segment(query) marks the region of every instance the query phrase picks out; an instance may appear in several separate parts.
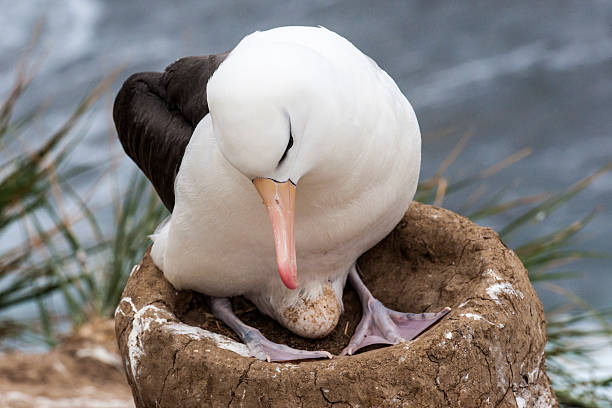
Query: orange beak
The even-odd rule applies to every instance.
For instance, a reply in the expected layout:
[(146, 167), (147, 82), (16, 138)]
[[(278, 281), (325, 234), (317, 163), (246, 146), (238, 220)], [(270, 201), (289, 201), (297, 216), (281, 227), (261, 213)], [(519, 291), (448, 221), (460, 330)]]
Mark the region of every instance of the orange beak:
[(253, 182), (267, 209), (272, 226), (274, 236), (277, 265), (281, 279), (287, 288), (292, 289), (296, 289), (298, 285), (295, 244), (294, 230), (295, 186), (290, 181), (284, 182), (277, 182), (273, 180), (265, 178), (255, 178)]

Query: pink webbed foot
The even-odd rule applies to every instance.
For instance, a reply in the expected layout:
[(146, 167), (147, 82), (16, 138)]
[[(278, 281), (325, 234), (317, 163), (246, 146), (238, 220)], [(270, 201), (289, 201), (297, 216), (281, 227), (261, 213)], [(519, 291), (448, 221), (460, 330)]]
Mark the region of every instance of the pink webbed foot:
[(343, 350), (341, 355), (351, 355), (361, 348), (374, 344), (395, 344), (413, 339), (436, 322), (450, 311), (448, 307), (437, 313), (421, 313), (417, 314), (397, 312), (386, 307), (372, 295), (360, 278), (355, 265), (349, 274), (349, 280), (359, 295), (362, 305), (362, 318), (348, 345)]
[(225, 298), (216, 298), (210, 297), (209, 300), (212, 313), (230, 327), (246, 345), (252, 356), (261, 360), (271, 362), (323, 358), (332, 358), (332, 355), (326, 351), (311, 351), (295, 349), (283, 344), (275, 343), (269, 340), (257, 329), (247, 325), (238, 318), (233, 312), (230, 301)]
[(251, 328), (242, 339), (247, 346), (253, 357), (266, 361), (271, 362), (298, 360), (324, 358), (332, 358), (331, 352), (323, 351), (311, 351), (295, 349), (285, 345), (272, 342), (265, 337), (256, 328)]

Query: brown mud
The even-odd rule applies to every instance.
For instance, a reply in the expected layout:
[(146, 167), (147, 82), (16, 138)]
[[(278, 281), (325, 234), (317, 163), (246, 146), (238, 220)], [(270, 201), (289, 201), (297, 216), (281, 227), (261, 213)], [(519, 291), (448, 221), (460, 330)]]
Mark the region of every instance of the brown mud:
[[(193, 292), (176, 291), (164, 278), (147, 254), (129, 280), (116, 316), (116, 332), (124, 365), (138, 407), (188, 407), (211, 406), (278, 407), (374, 407), (438, 407), (442, 406), (483, 407), (538, 407), (557, 406), (544, 366), (545, 326), (542, 306), (519, 259), (500, 240), (497, 234), (449, 211), (414, 202), (402, 221), (388, 237), (361, 257), (359, 263), (364, 281), (376, 297), (395, 310), (413, 312), (436, 312), (449, 305), (453, 309), (440, 322), (411, 342), (388, 347), (371, 347), (354, 356), (288, 363), (267, 363), (235, 353), (236, 343), (213, 337), (208, 331), (239, 340), (232, 332), (210, 314), (201, 295)], [(246, 323), (256, 327), (271, 340), (304, 349), (324, 349), (336, 354), (346, 346), (360, 318), (361, 310), (356, 294), (349, 286), (344, 293), (345, 310), (336, 328), (326, 338), (311, 340), (296, 336), (260, 313), (243, 298), (233, 299), (234, 309)]]

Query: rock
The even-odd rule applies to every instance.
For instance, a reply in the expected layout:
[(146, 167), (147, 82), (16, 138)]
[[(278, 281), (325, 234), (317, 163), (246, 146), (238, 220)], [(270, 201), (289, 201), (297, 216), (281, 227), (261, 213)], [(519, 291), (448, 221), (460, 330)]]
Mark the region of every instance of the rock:
[[(549, 407), (557, 404), (544, 368), (545, 325), (543, 308), (528, 278), (527, 272), (515, 254), (502, 243), (497, 234), (447, 210), (414, 203), (400, 224), (380, 243), (359, 259), (365, 283), (384, 304), (401, 311), (433, 312), (449, 305), (453, 310), (436, 325), (411, 342), (387, 347), (372, 347), (354, 356), (293, 363), (267, 363), (248, 357), (248, 352), (231, 331), (209, 313), (200, 295), (194, 292), (177, 291), (168, 283), (147, 254), (132, 273), (116, 313), (116, 336), (137, 407), (198, 407), (202, 406), (287, 407), (359, 406), (396, 407)], [(271, 340), (307, 349), (324, 349), (336, 354), (346, 345), (360, 317), (360, 306), (353, 290), (347, 286), (344, 297), (345, 310), (336, 329), (324, 339), (310, 340), (297, 337), (261, 314), (242, 298), (234, 299), (234, 308), (246, 322), (257, 327)]]

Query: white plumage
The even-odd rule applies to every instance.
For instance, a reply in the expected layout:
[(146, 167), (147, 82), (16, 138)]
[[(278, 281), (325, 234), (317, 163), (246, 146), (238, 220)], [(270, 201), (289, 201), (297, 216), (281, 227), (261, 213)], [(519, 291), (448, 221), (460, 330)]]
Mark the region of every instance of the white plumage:
[[(359, 256), (386, 236), (402, 218), (415, 193), (420, 167), (420, 132), (413, 109), (391, 78), (371, 60), (344, 38), (324, 28), (284, 27), (249, 35), (244, 38), (215, 72), (207, 86), (209, 111), (196, 128), (185, 152), (175, 184), (176, 205), (169, 221), (153, 235), (152, 258), (174, 286), (181, 289), (192, 289), (216, 297), (244, 295), (263, 312), (283, 322), (283, 311), (299, 302), (319, 298), (327, 284), (333, 289), (340, 305), (347, 274)], [(298, 290), (289, 290), (278, 277), (273, 234), (267, 213), (251, 180), (259, 177), (282, 181), (290, 180), (296, 184), (295, 236), (299, 282)], [(289, 133), (295, 143), (280, 164)]]

